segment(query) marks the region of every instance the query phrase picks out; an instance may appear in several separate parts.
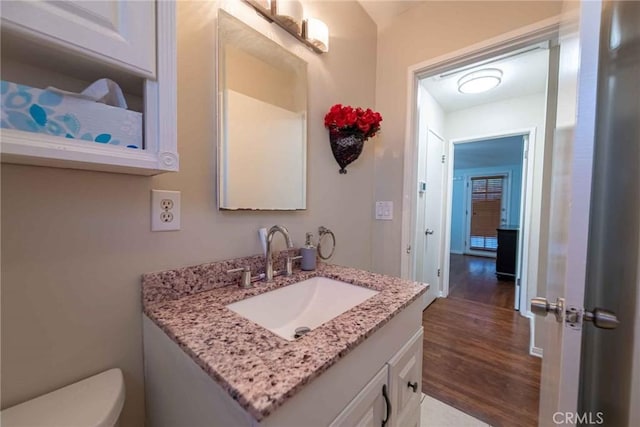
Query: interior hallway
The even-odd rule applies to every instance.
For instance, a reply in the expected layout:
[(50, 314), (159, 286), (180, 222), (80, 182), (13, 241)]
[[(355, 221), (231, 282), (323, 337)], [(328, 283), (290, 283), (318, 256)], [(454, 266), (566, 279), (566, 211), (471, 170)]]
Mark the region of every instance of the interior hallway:
[(494, 426), (537, 426), (541, 359), (529, 355), (529, 321), (513, 309), (514, 283), (498, 281), (495, 276), (495, 260), (489, 258), (467, 257), (451, 255), (451, 291), (449, 297), (436, 300), (423, 312), (423, 324), (425, 333), (423, 363), (423, 392), (462, 411)]

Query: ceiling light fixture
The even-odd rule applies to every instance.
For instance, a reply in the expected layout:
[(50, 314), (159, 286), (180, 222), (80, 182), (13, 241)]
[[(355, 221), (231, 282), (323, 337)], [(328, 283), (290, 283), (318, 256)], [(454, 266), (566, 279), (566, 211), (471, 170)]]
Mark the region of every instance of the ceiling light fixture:
[(465, 75), (458, 80), (458, 92), (466, 94), (471, 94), (484, 92), (492, 89), (498, 86), (501, 82), (503, 72), (496, 68), (488, 68), (469, 73)]

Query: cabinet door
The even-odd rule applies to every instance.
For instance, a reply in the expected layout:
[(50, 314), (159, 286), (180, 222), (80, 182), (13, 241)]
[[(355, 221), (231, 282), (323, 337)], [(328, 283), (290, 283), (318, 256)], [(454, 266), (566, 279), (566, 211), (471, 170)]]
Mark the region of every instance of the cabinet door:
[(391, 422), (391, 426), (408, 426), (412, 420), (419, 419), (421, 394), (422, 372), (423, 334), (422, 326), (420, 329), (411, 339), (389, 362), (389, 374), (390, 394), (393, 410)]
[(335, 419), (329, 427), (380, 427), (387, 416), (387, 410), (385, 400), (383, 393), (383, 386), (385, 389), (385, 393), (388, 393), (387, 386), (387, 380), (388, 372), (387, 365), (375, 375), (375, 376)]
[(154, 77), (156, 58), (156, 1), (114, 0), (93, 1), (79, 0), (53, 1), (38, 0), (36, 1), (2, 1), (1, 10), (3, 26), (37, 40), (46, 45), (54, 47), (62, 47), (80, 54), (126, 69), (144, 77)]

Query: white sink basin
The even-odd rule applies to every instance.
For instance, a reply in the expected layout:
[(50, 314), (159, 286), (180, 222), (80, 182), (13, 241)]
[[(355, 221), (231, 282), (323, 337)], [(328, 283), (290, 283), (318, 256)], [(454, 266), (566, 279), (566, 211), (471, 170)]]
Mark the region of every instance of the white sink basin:
[(323, 277), (316, 277), (303, 281), (233, 303), (225, 307), (269, 330), (287, 340), (293, 341), (296, 330), (301, 327), (306, 327), (311, 330), (332, 319), (379, 293), (374, 290)]

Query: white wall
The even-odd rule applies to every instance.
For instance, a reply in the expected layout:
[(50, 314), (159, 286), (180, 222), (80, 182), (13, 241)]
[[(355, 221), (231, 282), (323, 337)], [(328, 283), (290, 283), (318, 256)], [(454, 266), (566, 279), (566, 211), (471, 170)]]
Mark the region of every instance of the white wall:
[(540, 93), (523, 97), (513, 98), (493, 103), (486, 104), (466, 109), (449, 112), (445, 118), (445, 124), (448, 140), (470, 139), (487, 135), (498, 135), (516, 129), (524, 129), (535, 126), (539, 134), (544, 135), (545, 101), (546, 97), (544, 93)]
[(442, 107), (430, 93), (426, 90), (422, 84), (419, 87), (419, 101), (420, 115), (426, 117), (426, 125), (442, 137), (446, 139), (445, 130), (445, 113)]
[[(140, 281), (142, 273), (261, 253), (256, 231), (259, 227), (281, 224), (288, 226), (296, 244), (302, 244), (306, 232), (325, 224), (337, 234), (336, 263), (370, 269), (371, 228), (373, 208), (373, 143), (367, 142), (360, 158), (349, 167), (348, 175), (339, 175), (322, 117), (336, 101), (371, 108), (375, 103), (376, 27), (357, 2), (305, 2), (308, 11), (327, 23), (332, 33), (330, 54), (316, 55), (286, 33), (276, 30), (243, 2), (236, 1), (236, 11), (256, 29), (280, 38), (281, 43), (308, 62), (308, 210), (299, 212), (222, 212), (216, 210), (216, 154), (215, 29), (215, 1), (178, 1), (178, 145), (181, 158), (181, 172), (149, 177), (2, 164), (1, 170), (2, 224), (1, 295), (2, 361), (2, 407), (6, 407), (114, 366), (123, 368), (127, 390), (122, 426), (144, 426), (144, 397)], [(155, 233), (150, 232), (150, 192), (151, 188), (182, 190), (182, 231)]]

